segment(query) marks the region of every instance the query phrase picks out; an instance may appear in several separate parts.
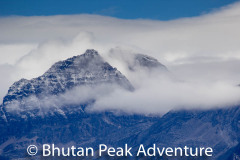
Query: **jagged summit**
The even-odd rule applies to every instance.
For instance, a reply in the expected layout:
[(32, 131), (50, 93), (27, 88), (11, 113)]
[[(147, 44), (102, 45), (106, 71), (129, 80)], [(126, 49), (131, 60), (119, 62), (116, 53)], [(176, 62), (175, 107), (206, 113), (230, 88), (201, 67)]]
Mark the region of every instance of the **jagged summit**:
[(158, 68), (162, 70), (163, 71), (167, 71), (167, 68), (156, 59), (152, 57), (142, 54), (135, 54), (134, 57), (134, 61), (133, 65), (128, 66), (130, 67), (130, 69), (136, 68), (134, 67), (138, 66), (145, 67), (149, 69), (156, 68)]
[(120, 48), (112, 48), (109, 53), (109, 57), (115, 61), (116, 61), (121, 64), (128, 68), (130, 71), (137, 72), (144, 70), (147, 72), (157, 71), (159, 73), (169, 73), (167, 67), (162, 64), (156, 59), (148, 55), (142, 54), (137, 52), (133, 52), (128, 50), (123, 50)]
[[(76, 72), (72, 71), (72, 72), (70, 70), (71, 68), (71, 70), (76, 69), (74, 70), (79, 71), (84, 68), (93, 69), (95, 68), (89, 68), (90, 66), (95, 65), (99, 65), (103, 63), (106, 63), (109, 65), (107, 62), (104, 62), (104, 61), (101, 56), (100, 56), (96, 50), (92, 49), (88, 49), (84, 54), (76, 56), (74, 56), (63, 61), (60, 61), (54, 64), (45, 74), (47, 73), (64, 72), (69, 72), (73, 73), (71, 74), (76, 74)], [(88, 63), (92, 63), (92, 65), (90, 64)], [(82, 68), (79, 68), (80, 67)]]
[(110, 84), (116, 84), (124, 88), (130, 90), (134, 88), (132, 86), (125, 76), (120, 73), (116, 68), (112, 67), (109, 63), (105, 62), (101, 56), (99, 55), (97, 51), (92, 49), (88, 49), (85, 53), (81, 55), (75, 56), (66, 60), (57, 62), (47, 71), (43, 75), (36, 78), (30, 80), (22, 79), (14, 83), (9, 89), (7, 94), (3, 100), (3, 105), (7, 104), (13, 100), (17, 100), (34, 95), (38, 97), (49, 94), (52, 95), (56, 95), (60, 93), (64, 93), (65, 91), (70, 89), (76, 86), (84, 85), (88, 85), (93, 86), (99, 84), (105, 83)]
[(96, 56), (100, 56), (96, 50), (92, 49), (87, 49), (85, 53), (84, 52), (84, 56), (93, 56), (91, 57)]

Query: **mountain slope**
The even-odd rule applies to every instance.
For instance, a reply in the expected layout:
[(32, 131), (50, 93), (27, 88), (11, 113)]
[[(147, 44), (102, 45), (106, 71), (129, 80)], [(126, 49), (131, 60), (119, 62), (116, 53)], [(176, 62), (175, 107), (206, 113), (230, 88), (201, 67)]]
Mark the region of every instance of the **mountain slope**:
[[(56, 63), (45, 73), (40, 77), (29, 80), (23, 79), (13, 84), (10, 88), (8, 94), (4, 97), (4, 101), (0, 108), (0, 160), (18, 158), (31, 159), (26, 152), (27, 146), (31, 144), (37, 145), (41, 150), (41, 145), (45, 143), (53, 143), (58, 146), (73, 146), (92, 147), (96, 148), (99, 144), (103, 143), (109, 146), (124, 146), (126, 143), (135, 150), (140, 143), (150, 147), (154, 143), (160, 147), (167, 146), (171, 146), (175, 147), (188, 145), (192, 147), (197, 147), (204, 146), (213, 148), (215, 155), (209, 159), (228, 160), (239, 157), (240, 145), (240, 111), (239, 106), (221, 109), (215, 109), (203, 111), (184, 110), (178, 111), (171, 111), (161, 117), (156, 116), (130, 115), (123, 113), (106, 111), (96, 113), (87, 111), (88, 106), (94, 103), (94, 99), (85, 103), (68, 104), (64, 104), (61, 110), (57, 107), (51, 107), (44, 116), (38, 115), (39, 109), (33, 107), (39, 105), (36, 101), (32, 101), (32, 110), (26, 109), (26, 99), (32, 99), (34, 97), (42, 101), (48, 100), (49, 97), (57, 98), (68, 91), (80, 86), (90, 86), (95, 93), (97, 87), (103, 85), (108, 86), (117, 85), (126, 90), (134, 91), (132, 86), (128, 79), (116, 69), (103, 60), (101, 56), (94, 50), (88, 50), (82, 55), (76, 56)], [(137, 54), (128, 66), (135, 72), (140, 67), (151, 69), (168, 70), (155, 59), (144, 55)], [(19, 102), (21, 111), (20, 114), (14, 114), (16, 109), (9, 111), (5, 108), (13, 106), (14, 102)], [(189, 157), (172, 157), (172, 159), (189, 159)], [(164, 157), (164, 159), (171, 159), (171, 157)], [(196, 159), (205, 159), (205, 157)]]

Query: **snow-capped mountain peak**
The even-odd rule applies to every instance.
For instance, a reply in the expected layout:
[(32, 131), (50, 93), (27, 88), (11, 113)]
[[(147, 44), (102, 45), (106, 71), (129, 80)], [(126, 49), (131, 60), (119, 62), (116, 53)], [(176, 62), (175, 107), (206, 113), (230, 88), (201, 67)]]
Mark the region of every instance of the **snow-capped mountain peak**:
[(30, 80), (22, 79), (14, 83), (9, 89), (7, 94), (3, 100), (3, 106), (12, 101), (13, 100), (20, 100), (25, 97), (28, 97), (32, 95), (39, 97), (50, 94), (51, 95), (58, 95), (59, 93), (63, 93), (68, 90), (76, 86), (86, 85), (91, 86), (104, 83), (109, 84), (116, 84), (126, 89), (132, 90), (133, 88), (132, 86), (125, 76), (119, 71), (108, 63), (104, 61), (102, 57), (100, 56), (96, 50), (90, 49), (85, 52), (85, 53), (81, 55), (75, 56), (66, 60), (57, 62), (47, 71), (41, 76), (34, 78)]

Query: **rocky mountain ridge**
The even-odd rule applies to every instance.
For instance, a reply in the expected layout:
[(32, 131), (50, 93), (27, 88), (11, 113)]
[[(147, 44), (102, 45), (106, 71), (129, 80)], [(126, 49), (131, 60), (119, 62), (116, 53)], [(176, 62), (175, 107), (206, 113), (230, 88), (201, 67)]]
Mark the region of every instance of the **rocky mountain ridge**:
[[(45, 95), (57, 96), (77, 86), (91, 86), (95, 87), (101, 84), (115, 84), (126, 90), (133, 91), (132, 85), (123, 74), (102, 59), (100, 55), (94, 50), (88, 50), (82, 55), (76, 56), (56, 63), (45, 73), (40, 77), (30, 80), (23, 79), (13, 84), (10, 88), (8, 93), (5, 97), (3, 103), (0, 107), (0, 160), (17, 159), (32, 159), (26, 152), (27, 145), (33, 144), (40, 147), (43, 143), (53, 143), (59, 146), (65, 146), (70, 144), (78, 146), (90, 146), (95, 147), (101, 143), (111, 146), (122, 146), (126, 143), (134, 148), (140, 144), (150, 146), (154, 143), (159, 146), (170, 146), (174, 147), (186, 145), (194, 147), (205, 146), (214, 148), (214, 156), (208, 159), (229, 160), (238, 159), (240, 152), (240, 111), (239, 106), (233, 106), (229, 108), (201, 111), (191, 110), (171, 111), (161, 117), (156, 116), (130, 115), (122, 113), (117, 113), (109, 111), (105, 111), (97, 113), (90, 113), (85, 111), (89, 104), (88, 103), (65, 106), (61, 112), (53, 109), (46, 116), (32, 116), (39, 110), (31, 110), (28, 114), (28, 119), (23, 117), (25, 111), (23, 106), (21, 114), (17, 115), (5, 110), (5, 107), (15, 101), (20, 101), (24, 106), (23, 99), (33, 96), (40, 98)], [(139, 65), (145, 67), (152, 68), (164, 68), (156, 59), (142, 55), (137, 55), (135, 61)], [(189, 157), (172, 157), (172, 159), (189, 159)], [(171, 159), (171, 157), (154, 157), (157, 158)], [(197, 159), (206, 159), (206, 157), (194, 158)], [(44, 158), (38, 155), (38, 159)], [(132, 70), (136, 64), (133, 64)]]

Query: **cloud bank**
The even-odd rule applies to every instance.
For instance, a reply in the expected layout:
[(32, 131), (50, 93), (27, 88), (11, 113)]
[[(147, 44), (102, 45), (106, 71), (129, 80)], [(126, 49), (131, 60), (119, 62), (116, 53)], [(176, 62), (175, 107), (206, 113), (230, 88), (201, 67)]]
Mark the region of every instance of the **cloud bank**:
[[(1, 90), (0, 95), (1, 99), (7, 92), (8, 87), (14, 82), (22, 78), (30, 79), (41, 75), (53, 64), (58, 61), (83, 53), (86, 49), (93, 48), (99, 51), (102, 56), (121, 71), (133, 84), (137, 88), (135, 93), (131, 93), (120, 90), (116, 90), (107, 96), (103, 96), (97, 99), (96, 104), (91, 108), (95, 110), (114, 109), (118, 109), (129, 112), (154, 113), (164, 113), (172, 109), (185, 108), (206, 108), (226, 106), (238, 104), (240, 99), (240, 92), (237, 86), (240, 82), (240, 76), (239, 72), (240, 64), (240, 34), (239, 30), (240, 26), (240, 3), (236, 3), (211, 13), (197, 17), (166, 21), (145, 20), (141, 19), (137, 20), (126, 20), (94, 15), (85, 15), (22, 17), (0, 17), (0, 72), (1, 76), (0, 85)], [(149, 55), (158, 59), (162, 64), (166, 65), (171, 73), (177, 81), (152, 74), (150, 75), (144, 72), (132, 73), (128, 71), (124, 65), (120, 62), (111, 58), (111, 52), (137, 53), (141, 53)]]

